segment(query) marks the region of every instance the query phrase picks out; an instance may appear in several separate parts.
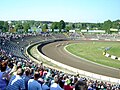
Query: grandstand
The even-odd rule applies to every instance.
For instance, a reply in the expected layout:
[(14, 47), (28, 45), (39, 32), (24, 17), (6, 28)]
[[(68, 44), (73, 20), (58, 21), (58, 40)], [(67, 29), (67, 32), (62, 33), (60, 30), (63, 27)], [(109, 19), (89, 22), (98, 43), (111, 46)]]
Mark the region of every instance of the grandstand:
[[(52, 76), (52, 74), (54, 75), (53, 76), (58, 75), (61, 77), (59, 78), (62, 83), (59, 82), (60, 87), (61, 85), (61, 90), (66, 87), (62, 85), (64, 85), (68, 84), (68, 80), (72, 82), (69, 83), (70, 87), (71, 85), (73, 90), (73, 88), (76, 90), (81, 90), (77, 87), (80, 85), (83, 90), (86, 90), (92, 88), (96, 90), (98, 89), (99, 90), (105, 89), (106, 90), (119, 90), (120, 88), (119, 84), (117, 83), (106, 82), (92, 79), (88, 78), (84, 76), (82, 77), (79, 75), (74, 76), (69, 74), (64, 73), (64, 72), (49, 68), (49, 67), (42, 66), (42, 64), (36, 64), (32, 61), (25, 55), (25, 51), (24, 51), (28, 45), (30, 45), (33, 43), (40, 41), (46, 41), (58, 39), (72, 38), (77, 39), (75, 38), (84, 39), (93, 39), (104, 40), (108, 39), (113, 40), (118, 40), (120, 39), (120, 35), (116, 35), (102, 34), (87, 34), (81, 35), (83, 34), (75, 33), (69, 34), (68, 38), (67, 36), (66, 38), (65, 34), (59, 33), (53, 33), (35, 34), (10, 34), (0, 33), (0, 68), (1, 73), (2, 71), (1, 67), (3, 66), (4, 62), (10, 63), (12, 62), (16, 62), (16, 66), (17, 66), (18, 62), (22, 62), (21, 66), (26, 70), (25, 65), (27, 68), (28, 66), (30, 70), (34, 70), (39, 69), (39, 72), (46, 72), (46, 77), (43, 73), (38, 81), (40, 82), (41, 86), (45, 84), (43, 83), (46, 83), (46, 78), (49, 79), (54, 78)], [(0, 76), (0, 89), (3, 90), (7, 87), (8, 88), (9, 88), (6, 81), (4, 81)], [(11, 76), (13, 76), (10, 74), (13, 68), (12, 67), (10, 71), (6, 69), (7, 74)], [(29, 79), (33, 78), (33, 74), (29, 74), (32, 76)], [(51, 81), (49, 80), (49, 84), (51, 84)], [(4, 84), (2, 87), (2, 82), (4, 82)], [(15, 65), (11, 64), (14, 68)], [(7, 58), (7, 59), (5, 58), (6, 56)], [(9, 77), (8, 81), (10, 79)], [(50, 87), (49, 85), (48, 89)], [(17, 60), (17, 62), (16, 61), (14, 60)], [(40, 70), (42, 69), (43, 71)], [(53, 72), (51, 73), (49, 72)], [(75, 81), (76, 79), (76, 83)]]

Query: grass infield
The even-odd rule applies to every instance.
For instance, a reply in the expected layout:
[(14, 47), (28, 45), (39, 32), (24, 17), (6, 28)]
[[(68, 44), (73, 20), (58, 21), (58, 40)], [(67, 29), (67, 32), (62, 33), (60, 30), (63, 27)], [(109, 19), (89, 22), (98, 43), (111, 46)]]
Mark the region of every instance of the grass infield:
[(86, 59), (96, 63), (112, 67), (116, 68), (120, 68), (120, 61), (116, 59), (117, 60), (114, 60), (109, 57), (105, 57), (103, 54), (104, 50), (107, 49), (108, 49), (107, 52), (108, 53), (112, 55), (114, 55), (118, 57), (120, 57), (120, 42), (103, 42), (91, 41), (85, 42), (87, 41), (82, 41), (79, 43), (69, 44), (66, 48), (67, 50), (73, 54)]

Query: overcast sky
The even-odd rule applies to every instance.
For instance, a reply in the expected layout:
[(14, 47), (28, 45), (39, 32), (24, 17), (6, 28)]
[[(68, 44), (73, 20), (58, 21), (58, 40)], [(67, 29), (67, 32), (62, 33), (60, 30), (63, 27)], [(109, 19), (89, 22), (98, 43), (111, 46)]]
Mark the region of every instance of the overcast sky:
[(0, 20), (32, 20), (49, 21), (58, 21), (63, 20), (66, 22), (102, 22), (109, 19), (113, 21), (114, 20), (120, 19), (120, 0), (0, 0)]

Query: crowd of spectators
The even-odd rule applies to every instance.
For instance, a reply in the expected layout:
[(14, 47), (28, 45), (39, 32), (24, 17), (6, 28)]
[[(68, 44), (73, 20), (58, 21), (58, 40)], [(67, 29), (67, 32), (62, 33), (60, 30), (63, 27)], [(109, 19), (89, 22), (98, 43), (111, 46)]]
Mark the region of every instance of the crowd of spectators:
[(107, 82), (100, 81), (94, 80), (88, 78), (82, 77), (79, 75), (73, 75), (67, 74), (61, 71), (56, 70), (48, 67), (45, 67), (41, 61), (39, 64), (37, 64), (30, 60), (20, 59), (22, 58), (11, 56), (9, 56), (4, 50), (0, 49), (0, 90), (119, 90), (120, 88), (120, 86), (116, 84), (117, 85), (112, 85), (111, 83)]
[(108, 40), (108, 39), (113, 41), (120, 40), (120, 34), (101, 34), (89, 33), (91, 34), (86, 33), (82, 35), (85, 37), (83, 38), (89, 39), (93, 39), (104, 40)]
[(20, 52), (23, 51), (25, 47), (32, 43), (44, 40), (48, 39), (46, 40), (52, 39), (52, 35), (48, 33), (42, 34), (31, 33), (33, 34), (29, 33), (30, 34), (18, 34), (4, 33), (0, 33), (0, 48), (4, 49), (7, 53), (11, 52), (11, 54), (12, 54), (19, 57), (26, 58), (23, 54), (23, 53)]
[[(61, 71), (59, 71), (55, 69), (47, 67), (46, 68), (42, 62), (38, 63), (36, 63), (32, 61), (28, 58), (23, 58), (12, 55), (11, 52), (7, 52), (2, 48), (0, 48), (0, 90), (119, 90), (120, 88), (119, 84), (113, 84), (109, 82), (106, 82), (90, 79), (91, 78), (81, 77), (79, 74), (75, 75), (68, 74)], [(6, 40), (6, 38), (2, 39), (5, 40)], [(10, 39), (8, 38), (7, 38), (8, 40)], [(23, 40), (25, 39), (23, 38), (22, 38)], [(3, 42), (2, 43), (3, 45)]]

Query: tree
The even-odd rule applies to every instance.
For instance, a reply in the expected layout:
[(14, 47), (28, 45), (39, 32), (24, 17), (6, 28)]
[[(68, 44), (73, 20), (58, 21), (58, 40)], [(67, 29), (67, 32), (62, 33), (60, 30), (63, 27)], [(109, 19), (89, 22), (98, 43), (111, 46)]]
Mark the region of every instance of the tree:
[(51, 26), (51, 28), (52, 30), (57, 29), (58, 29), (58, 22), (53, 22)]
[(24, 31), (27, 32), (28, 32), (28, 29), (30, 29), (30, 25), (28, 23), (24, 23), (23, 26)]
[(45, 31), (48, 29), (48, 25), (46, 24), (45, 23), (42, 27), (43, 32), (47, 32)]
[(0, 29), (2, 30), (3, 29), (4, 21), (0, 21)]
[(110, 33), (110, 29), (112, 26), (112, 22), (109, 20), (108, 20), (104, 22), (103, 25), (103, 29), (107, 31), (105, 32), (109, 34)]
[(66, 26), (65, 28), (67, 31), (67, 32), (72, 29), (71, 28), (70, 26)]
[(9, 25), (7, 21), (5, 21), (3, 27), (4, 27), (3, 32), (8, 32), (9, 28)]
[(80, 23), (76, 23), (75, 26), (75, 28), (80, 29), (81, 28), (81, 24)]
[(48, 29), (48, 25), (46, 24), (44, 24), (42, 28), (43, 29)]
[(40, 25), (40, 21), (36, 21), (34, 24), (35, 27), (38, 27)]
[(66, 24), (65, 23), (62, 19), (58, 24), (60, 30), (63, 29), (65, 29)]
[(82, 23), (82, 29), (86, 29), (87, 28), (87, 24), (86, 23)]
[(115, 28), (116, 29), (118, 25), (118, 23), (117, 22), (113, 22), (112, 24), (112, 28)]
[(0, 30), (3, 32), (8, 32), (9, 26), (7, 21), (0, 21)]
[(113, 21), (112, 26), (112, 28), (116, 29), (120, 29), (118, 28), (120, 27), (119, 20), (115, 20), (117, 21)]
[(35, 21), (34, 20), (30, 20), (30, 21), (25, 22), (28, 23), (30, 27), (35, 26)]
[(23, 25), (20, 23), (19, 23), (15, 25), (15, 30), (17, 31), (23, 29)]
[(73, 23), (71, 27), (73, 28), (71, 29), (75, 29), (75, 24)]

